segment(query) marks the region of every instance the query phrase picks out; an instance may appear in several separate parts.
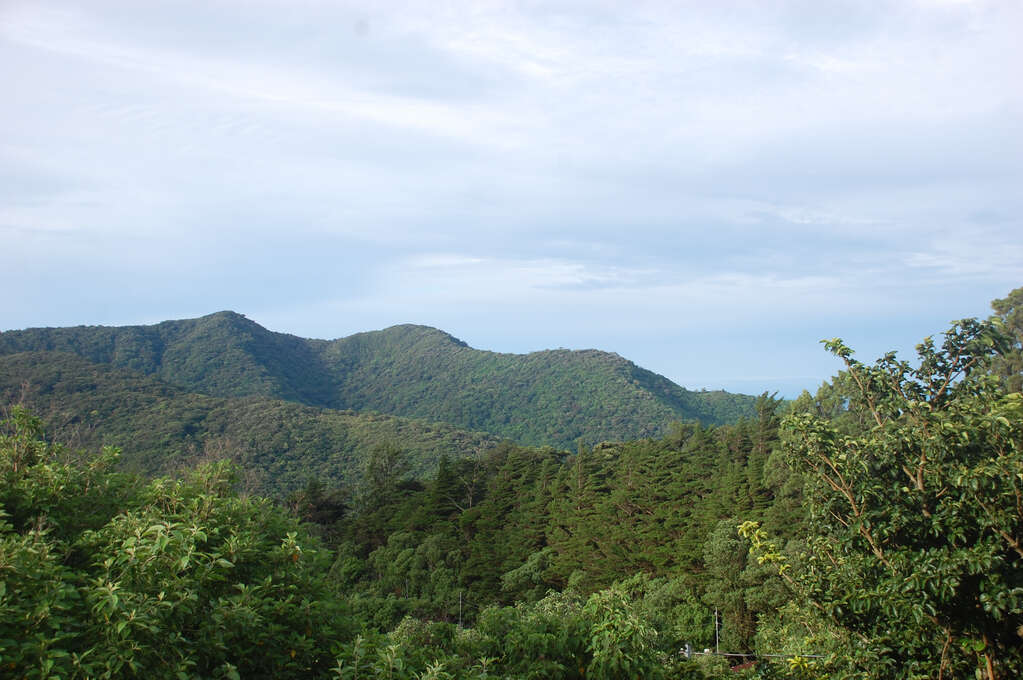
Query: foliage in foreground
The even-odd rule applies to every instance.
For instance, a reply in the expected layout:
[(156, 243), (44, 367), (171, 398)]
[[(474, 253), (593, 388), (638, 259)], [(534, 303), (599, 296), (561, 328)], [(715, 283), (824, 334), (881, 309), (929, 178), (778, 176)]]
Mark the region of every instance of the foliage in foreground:
[(342, 600), (334, 596), (326, 578), (330, 556), (298, 528), (297, 522), (265, 501), (240, 498), (230, 492), (230, 470), (222, 464), (199, 469), (187, 482), (157, 480), (146, 485), (109, 470), (115, 451), (92, 459), (40, 441), (37, 420), (16, 409), (11, 425), (0, 444), (0, 664), (17, 677), (126, 677), (145, 674), (157, 677), (305, 677), (324, 674), (334, 662), (331, 646), (352, 637)]
[(39, 420), (16, 406), (0, 438), (0, 664), (4, 676), (27, 678), (309, 678), (579, 678), (658, 677), (678, 665), (679, 640), (659, 608), (685, 606), (685, 593), (662, 579), (640, 578), (588, 595), (552, 592), (535, 603), (483, 608), (472, 629), (407, 617), (388, 634), (361, 616), (334, 584), (339, 582), (332, 556), (290, 516), (267, 501), (233, 494), (231, 469), (225, 462), (201, 467), (183, 482), (160, 479), (146, 483), (112, 469), (118, 452), (89, 455), (42, 441)]
[[(845, 362), (846, 372), (837, 379), (848, 389), (849, 409), (867, 424), (848, 434), (838, 424), (806, 412), (785, 420), (790, 465), (807, 479), (807, 552), (793, 564), (761, 545), (761, 560), (775, 561), (813, 605), (848, 632), (848, 640), (829, 661), (828, 673), (835, 677), (858, 677), (865, 672), (887, 678), (1011, 678), (1023, 676), (1023, 394), (1005, 393), (1000, 378), (987, 370), (994, 353), (1005, 353), (1011, 341), (992, 323), (967, 320), (955, 323), (938, 349), (930, 339), (918, 346), (919, 365), (914, 367), (888, 353), (871, 366), (852, 359), (852, 351), (838, 340), (827, 341), (828, 348)], [(765, 536), (748, 524), (745, 532), (759, 544)]]

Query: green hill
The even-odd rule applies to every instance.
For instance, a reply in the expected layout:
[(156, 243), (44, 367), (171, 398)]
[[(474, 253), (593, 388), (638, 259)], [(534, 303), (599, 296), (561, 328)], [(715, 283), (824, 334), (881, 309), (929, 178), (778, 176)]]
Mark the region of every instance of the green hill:
[(155, 378), (93, 362), (68, 352), (23, 352), (0, 357), (0, 404), (20, 402), (44, 418), (52, 437), (86, 449), (110, 445), (123, 448), (122, 464), (148, 475), (171, 473), (209, 459), (229, 458), (238, 463), (246, 475), (242, 485), (253, 491), (281, 496), (315, 478), (348, 485), (358, 480), (366, 457), (379, 444), (392, 444), (405, 452), (412, 474), (420, 477), (432, 473), (441, 457), (462, 458), (496, 445), (499, 441), (490, 435), (467, 432), (442, 423), (431, 423), (386, 415), (319, 408), (266, 397), (215, 397), (183, 391)]
[(692, 392), (617, 355), (595, 350), (552, 350), (519, 355), (476, 350), (444, 332), (424, 326), (402, 325), (330, 341), (306, 339), (269, 331), (236, 312), (221, 312), (196, 319), (171, 321), (150, 326), (47, 328), (0, 333), (0, 355), (31, 351), (60, 351), (150, 376), (187, 391), (218, 397), (269, 397), (323, 408), (367, 410), (448, 423), (466, 429), (485, 431), (526, 444), (574, 448), (578, 441), (589, 444), (605, 440), (625, 440), (664, 434), (672, 421), (697, 420), (708, 425), (730, 422), (752, 414), (753, 397), (722, 392)]
[(710, 425), (730, 421), (751, 413), (753, 398), (735, 394), (691, 392), (617, 355), (595, 350), (552, 350), (520, 355), (479, 351), (438, 330), (422, 326), (402, 325), (337, 340), (326, 346), (323, 356), (329, 365), (341, 368), (339, 396), (354, 408), (364, 408), (455, 423), (468, 428), (497, 433), (526, 444), (573, 448), (578, 440), (591, 444), (606, 440), (624, 440), (661, 435), (672, 421), (695, 419)]
[(38, 328), (0, 333), (0, 355), (26, 351), (58, 351), (76, 354), (96, 363), (106, 364), (159, 378), (168, 383), (190, 391), (224, 397), (265, 396), (328, 407), (334, 385), (326, 368), (320, 365), (317, 342), (269, 331), (241, 315), (231, 312), (220, 312), (196, 319), (169, 321), (149, 326)]

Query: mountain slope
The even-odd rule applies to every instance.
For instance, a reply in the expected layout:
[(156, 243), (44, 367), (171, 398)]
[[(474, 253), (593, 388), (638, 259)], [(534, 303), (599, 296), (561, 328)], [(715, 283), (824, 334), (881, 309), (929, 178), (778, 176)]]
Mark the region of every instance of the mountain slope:
[(325, 406), (331, 395), (331, 384), (327, 372), (320, 366), (312, 342), (290, 335), (271, 332), (239, 314), (232, 312), (219, 312), (201, 318), (163, 322), (155, 325), (118, 327), (86, 326), (59, 328), (38, 328), (0, 333), (0, 355), (24, 351), (58, 351), (76, 354), (94, 362), (132, 370), (192, 391), (223, 397), (260, 395)]
[(430, 423), (392, 416), (317, 408), (266, 397), (221, 398), (187, 392), (150, 377), (90, 361), (66, 352), (25, 352), (0, 357), (0, 404), (19, 402), (43, 418), (52, 437), (88, 449), (110, 444), (124, 449), (123, 465), (151, 475), (168, 473), (207, 457), (232, 459), (242, 467), (251, 490), (279, 496), (304, 484), (311, 477), (349, 485), (360, 478), (364, 459), (378, 444), (393, 444), (404, 451), (413, 474), (420, 476), (432, 473), (441, 457), (462, 458), (496, 445), (499, 441), (490, 435), (467, 432), (442, 423)]
[[(404, 325), (336, 340), (324, 349), (325, 364), (340, 368), (338, 399), (352, 406), (455, 423), (468, 428), (498, 433), (525, 444), (548, 444), (572, 448), (577, 440), (590, 444), (605, 440), (619, 440), (661, 435), (669, 422), (693, 418), (705, 423), (722, 423), (746, 414), (754, 399), (740, 395), (691, 392), (614, 354), (593, 350), (551, 350), (520, 355), (479, 351), (434, 328)], [(721, 398), (717, 404), (709, 396)]]
[(459, 427), (490, 432), (528, 444), (574, 448), (577, 441), (590, 444), (605, 440), (624, 440), (663, 434), (671, 421), (695, 419), (707, 424), (727, 422), (752, 414), (753, 397), (722, 392), (691, 392), (617, 355), (595, 350), (552, 350), (520, 355), (479, 351), (443, 332), (426, 326), (402, 325), (330, 341), (310, 340), (270, 331), (234, 312), (221, 312), (196, 319), (163, 322), (152, 326), (33, 329), (0, 333), (0, 355), (29, 351), (61, 351), (152, 376), (185, 390), (220, 397), (266, 396), (325, 408), (368, 410), (450, 423)]

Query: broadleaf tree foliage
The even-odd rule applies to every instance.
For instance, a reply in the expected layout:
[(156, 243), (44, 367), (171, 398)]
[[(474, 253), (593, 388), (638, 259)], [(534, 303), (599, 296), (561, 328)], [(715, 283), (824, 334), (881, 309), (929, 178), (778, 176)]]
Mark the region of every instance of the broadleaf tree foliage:
[(877, 677), (920, 678), (1013, 678), (1023, 673), (1023, 394), (1003, 392), (999, 379), (988, 371), (992, 357), (1009, 350), (1010, 340), (992, 322), (966, 320), (954, 323), (939, 349), (930, 338), (918, 346), (920, 364), (915, 367), (889, 353), (870, 366), (859, 362), (839, 339), (827, 341), (827, 348), (844, 361), (849, 411), (857, 411), (868, 426), (853, 434), (843, 434), (835, 424), (810, 412), (789, 417), (785, 423), (790, 464), (806, 477), (808, 552), (800, 573), (805, 592), (814, 603), (852, 633), (854, 644), (836, 657), (836, 675), (848, 663), (849, 678), (866, 671)]
[(992, 301), (992, 307), (995, 313), (993, 320), (1001, 324), (1004, 330), (1009, 336), (1010, 347), (993, 360), (993, 371), (1004, 378), (1007, 392), (1018, 392), (1023, 391), (1023, 286), (1012, 291), (1004, 298)]

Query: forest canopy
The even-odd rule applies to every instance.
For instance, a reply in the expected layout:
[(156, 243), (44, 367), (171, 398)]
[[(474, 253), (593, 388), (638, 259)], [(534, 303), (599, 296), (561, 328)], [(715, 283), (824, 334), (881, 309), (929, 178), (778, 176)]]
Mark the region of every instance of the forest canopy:
[(41, 419), (19, 406), (9, 407), (0, 438), (0, 668), (11, 677), (594, 678), (656, 677), (929, 678), (1014, 678), (1023, 674), (1023, 399), (1019, 391), (1019, 289), (995, 304), (994, 318), (957, 321), (939, 341), (925, 339), (913, 364), (891, 353), (863, 364), (839, 338), (825, 343), (844, 367), (833, 380), (789, 403), (763, 393), (748, 416), (728, 425), (678, 421), (661, 437), (580, 446), (573, 452), (495, 442), (458, 457), (440, 455), (433, 473), (415, 475), (409, 451), (389, 440), (366, 444), (360, 474), (344, 483), (315, 475), (270, 499), (250, 493), (231, 460), (218, 459), (178, 469), (176, 477), (144, 477), (118, 466), (119, 451), (68, 447), (46, 436)]

